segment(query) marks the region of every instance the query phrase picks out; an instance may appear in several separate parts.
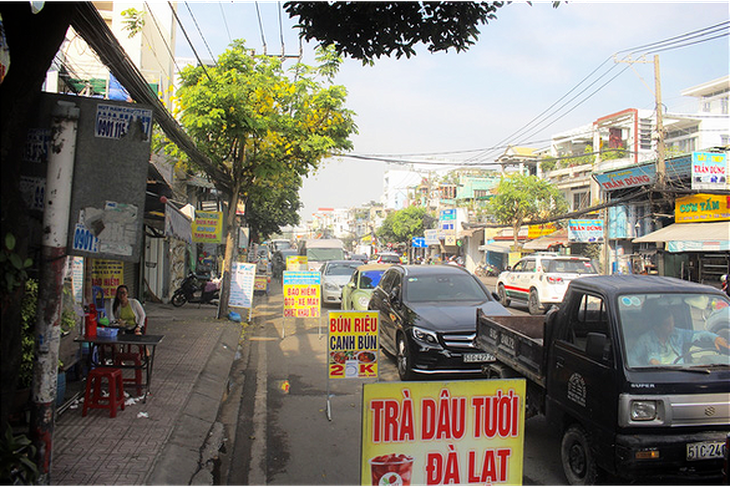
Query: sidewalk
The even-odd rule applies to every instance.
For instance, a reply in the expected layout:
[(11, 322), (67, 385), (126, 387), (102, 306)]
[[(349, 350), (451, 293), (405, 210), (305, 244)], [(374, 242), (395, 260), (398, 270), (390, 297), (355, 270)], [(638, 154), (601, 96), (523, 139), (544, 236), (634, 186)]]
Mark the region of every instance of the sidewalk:
[[(204, 457), (205, 445), (222, 441), (222, 428), (215, 423), (219, 406), (228, 386), (229, 373), (237, 351), (242, 330), (242, 324), (215, 319), (215, 306), (187, 304), (181, 308), (163, 304), (146, 303), (145, 308), (148, 315), (148, 333), (165, 335), (162, 343), (157, 347), (150, 392), (146, 404), (135, 398), (128, 398), (126, 409), (117, 413), (117, 418), (110, 418), (108, 410), (89, 410), (87, 417), (81, 417), (81, 403), (57, 416), (54, 433), (51, 483), (58, 485), (212, 485), (213, 479)], [(134, 387), (126, 387), (127, 391), (134, 393)]]

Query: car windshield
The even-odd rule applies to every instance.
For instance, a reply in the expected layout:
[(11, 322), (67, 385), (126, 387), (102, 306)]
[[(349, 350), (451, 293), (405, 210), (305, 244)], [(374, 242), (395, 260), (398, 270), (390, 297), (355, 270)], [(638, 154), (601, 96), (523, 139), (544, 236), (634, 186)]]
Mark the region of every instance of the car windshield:
[(451, 301), (484, 301), (489, 299), (483, 288), (479, 286), (475, 280), (469, 275), (456, 274), (452, 275), (428, 275), (408, 278), (406, 284), (404, 295), (404, 300), (411, 302), (437, 302), (439, 303)]
[(336, 260), (340, 260), (344, 259), (344, 251), (339, 248), (307, 248), (307, 257), (309, 261), (321, 262), (325, 261)]
[(400, 263), (400, 258), (396, 255), (380, 255), (378, 260), (383, 263)]
[(349, 276), (353, 274), (353, 273), (360, 264), (356, 262), (351, 263), (353, 264), (346, 263), (342, 263), (332, 264), (326, 266), (324, 274), (331, 276)]
[(361, 272), (360, 277), (360, 289), (374, 289), (379, 283), (381, 279), (384, 272), (383, 270), (371, 270), (367, 271)]
[(730, 357), (726, 348), (719, 345), (724, 341), (718, 338), (730, 339), (730, 300), (714, 294), (702, 294), (652, 293), (624, 295), (618, 297), (618, 307), (621, 331), (629, 368), (663, 368), (670, 367), (685, 368), (715, 365), (730, 365)]
[(595, 268), (590, 261), (574, 259), (558, 259), (554, 260), (550, 260), (547, 265), (545, 271), (549, 273), (564, 273), (587, 274), (596, 274), (597, 272)]

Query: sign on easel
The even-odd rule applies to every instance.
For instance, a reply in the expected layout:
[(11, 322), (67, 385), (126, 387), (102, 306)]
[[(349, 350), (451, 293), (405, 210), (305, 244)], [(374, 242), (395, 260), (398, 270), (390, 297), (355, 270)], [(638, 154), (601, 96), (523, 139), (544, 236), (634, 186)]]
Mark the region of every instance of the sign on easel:
[(291, 271), (308, 271), (308, 260), (307, 256), (295, 255), (293, 256), (287, 256), (286, 261), (286, 270)]
[(249, 318), (253, 307), (254, 286), (256, 271), (256, 264), (250, 263), (232, 262), (232, 268), (231, 283), (230, 287), (229, 306), (237, 308), (249, 308)]
[(320, 318), (320, 284), (321, 276), (319, 272), (313, 271), (283, 271), (284, 318), (292, 317), (297, 318)]
[(365, 379), (378, 378), (378, 343), (379, 313), (375, 311), (330, 311), (328, 315), (328, 371), (326, 412), (328, 420), (332, 420), (330, 397), (330, 379)]
[(362, 378), (360, 379), (378, 378), (378, 311), (329, 311), (328, 367), (328, 379), (335, 379)]
[(401, 382), (365, 384), (363, 390), (362, 413), (361, 485), (445, 485), (450, 484), (497, 485), (521, 485), (523, 477), (523, 460), (526, 382), (523, 378), (499, 380), (450, 381), (440, 382)]

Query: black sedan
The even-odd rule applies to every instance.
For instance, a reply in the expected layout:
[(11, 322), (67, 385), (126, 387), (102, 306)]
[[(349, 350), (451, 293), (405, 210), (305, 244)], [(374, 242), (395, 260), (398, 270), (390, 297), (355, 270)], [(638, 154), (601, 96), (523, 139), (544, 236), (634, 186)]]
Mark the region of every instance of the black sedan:
[(401, 380), (411, 380), (418, 374), (472, 374), (481, 372), (481, 365), (493, 358), (477, 350), (473, 344), (476, 332), (476, 309), (481, 308), (485, 314), (505, 316), (510, 314), (474, 275), (460, 267), (447, 265), (395, 265), (386, 271), (370, 300), (368, 309), (380, 312), (380, 342), (385, 351), (396, 357), (397, 367)]

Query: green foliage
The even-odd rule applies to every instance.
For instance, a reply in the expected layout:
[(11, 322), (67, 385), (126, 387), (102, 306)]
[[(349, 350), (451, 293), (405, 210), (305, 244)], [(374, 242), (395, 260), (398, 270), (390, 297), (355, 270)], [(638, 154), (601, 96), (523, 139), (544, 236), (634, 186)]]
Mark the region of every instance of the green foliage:
[(515, 173), (502, 178), (497, 188), (497, 193), (489, 202), (488, 208), (494, 219), (499, 223), (512, 225), (514, 233), (514, 244), (517, 245), (517, 235), (522, 223), (558, 215), (565, 212), (567, 208), (567, 203), (563, 194), (552, 184), (536, 176)]
[(144, 20), (145, 12), (143, 11), (139, 11), (134, 8), (129, 8), (129, 9), (122, 11), (121, 14), (124, 20), (122, 21), (123, 25), (123, 30), (128, 30), (128, 37), (131, 38), (141, 32), (145, 24), (145, 18)]
[(21, 304), (21, 344), (22, 352), (20, 368), (18, 376), (18, 388), (21, 389), (30, 387), (32, 382), (35, 344), (34, 335), (36, 314), (38, 297), (38, 281), (34, 279), (28, 279), (25, 284), (25, 292)]
[(412, 206), (389, 214), (388, 215), (381, 226), (376, 233), (380, 240), (390, 243), (409, 243), (413, 237), (419, 237), (424, 235), (424, 230), (429, 228), (435, 220), (424, 208)]
[(497, 9), (503, 6), (505, 2), (491, 2), (287, 2), (284, 7), (291, 18), (298, 17), (298, 25), (305, 40), (317, 39), (321, 46), (334, 45), (336, 52), (370, 64), (376, 58), (393, 54), (398, 58), (404, 55), (408, 58), (415, 54), (415, 46), (419, 43), (425, 44), (430, 52), (448, 51), (452, 47), (458, 52), (465, 51), (477, 41), (479, 34), (479, 25), (495, 19)]
[(16, 239), (12, 233), (6, 233), (4, 239), (4, 245), (0, 253), (0, 267), (3, 275), (2, 284), (7, 292), (11, 293), (27, 279), (27, 269), (31, 267), (33, 263), (32, 259), (28, 258), (24, 260), (19, 254), (15, 253)]
[[(268, 221), (253, 214), (246, 216), (253, 234), (275, 234), (279, 226), (296, 221), (300, 202), (293, 195), (301, 185), (301, 178), (317, 168), (322, 159), (337, 151), (351, 149), (350, 135), (357, 132), (352, 112), (345, 108), (346, 91), (344, 87), (335, 85), (326, 86), (317, 79), (320, 74), (331, 80), (342, 60), (330, 50), (318, 50), (318, 58), (323, 64), (316, 69), (299, 63), (287, 74), (278, 58), (252, 55), (242, 40), (235, 40), (219, 58), (216, 67), (189, 66), (181, 72), (181, 86), (177, 93), (180, 121), (201, 151), (233, 182), (231, 186), (209, 174), (218, 187), (224, 186), (231, 195), (238, 187), (243, 198), (250, 198), (246, 207), (270, 217), (281, 216), (273, 227), (264, 225)], [(268, 196), (284, 205), (275, 211), (268, 200)], [(272, 181), (279, 185), (272, 188)]]
[(35, 484), (39, 476), (38, 468), (32, 459), (36, 456), (36, 450), (29, 438), (25, 435), (14, 435), (11, 426), (6, 423), (3, 437), (0, 443), (0, 478), (3, 484), (10, 485), (31, 485)]

